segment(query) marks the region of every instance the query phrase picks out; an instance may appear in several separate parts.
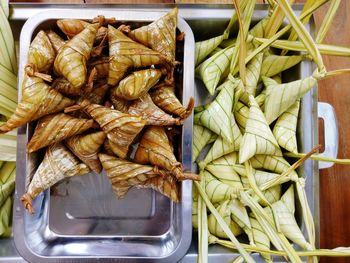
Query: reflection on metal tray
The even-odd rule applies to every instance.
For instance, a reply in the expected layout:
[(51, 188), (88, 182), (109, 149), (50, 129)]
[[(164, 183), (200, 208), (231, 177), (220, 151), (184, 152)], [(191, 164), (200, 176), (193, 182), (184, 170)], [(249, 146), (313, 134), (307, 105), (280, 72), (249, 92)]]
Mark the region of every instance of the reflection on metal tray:
[[(42, 157), (42, 153), (26, 154), (26, 145), (33, 131), (35, 125), (31, 124), (19, 129), (18, 136), (18, 155), (14, 223), (14, 234), (16, 247), (21, 255), (30, 262), (81, 262), (81, 258), (93, 262), (97, 259), (103, 258), (107, 260), (127, 258), (144, 262), (158, 260), (165, 262), (176, 262), (184, 256), (190, 245), (191, 239), (191, 181), (181, 182), (181, 203), (175, 204), (166, 197), (149, 189), (131, 190), (124, 199), (119, 200), (115, 197), (108, 179), (105, 173), (98, 175), (92, 173), (84, 176), (71, 178), (61, 182), (51, 189), (39, 195), (34, 201), (33, 206), (36, 213), (30, 216), (21, 205), (19, 199), (24, 192)], [(140, 26), (151, 22), (162, 16), (166, 12), (146, 11), (112, 11), (103, 9), (76, 9), (63, 11), (51, 10), (36, 15), (27, 20), (23, 27), (20, 38), (19, 84), (22, 82), (24, 65), (26, 64), (29, 44), (39, 30), (44, 29), (55, 28), (57, 19), (71, 18), (80, 19), (91, 19), (96, 16), (114, 17), (134, 27)], [(177, 46), (177, 59), (183, 62), (175, 77), (180, 95), (185, 105), (193, 94), (194, 78), (194, 39), (191, 29), (183, 19), (179, 18), (178, 29), (185, 33), (185, 41)], [(185, 121), (182, 129), (182, 133), (179, 137), (179, 158), (187, 170), (191, 170), (192, 124), (192, 116)]]

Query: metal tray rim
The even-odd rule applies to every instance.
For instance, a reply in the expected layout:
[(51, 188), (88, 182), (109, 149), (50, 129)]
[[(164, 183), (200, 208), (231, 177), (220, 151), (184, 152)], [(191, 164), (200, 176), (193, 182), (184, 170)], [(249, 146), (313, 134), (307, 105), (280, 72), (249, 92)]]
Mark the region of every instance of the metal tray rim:
[[(131, 11), (139, 14), (130, 17), (130, 13), (122, 10), (89, 9), (91, 10), (77, 8), (73, 10), (64, 10), (64, 13), (57, 12), (60, 10), (51, 9), (47, 11), (41, 12), (27, 20), (22, 29), (25, 34), (21, 33), (20, 42), (20, 58), (18, 86), (20, 87), (23, 74), (24, 61), (23, 56), (28, 48), (29, 44), (27, 34), (31, 35), (38, 24), (46, 20), (50, 19), (73, 18), (90, 19), (98, 13), (107, 16), (118, 16), (118, 19), (128, 21), (153, 21), (165, 13), (152, 9), (146, 11)], [(78, 256), (66, 257), (48, 257), (35, 254), (29, 248), (23, 238), (23, 223), (24, 217), (19, 198), (24, 191), (23, 173), (26, 166), (26, 158), (19, 158), (17, 169), (17, 173), (23, 175), (17, 177), (14, 206), (14, 240), (18, 251), (24, 258), (34, 260), (40, 260), (56, 262), (63, 262), (65, 258), (71, 261), (77, 259), (81, 260), (83, 258)], [(160, 260), (163, 262), (173, 262), (178, 260), (184, 256), (191, 243), (191, 235), (192, 231), (191, 218), (191, 189), (192, 183), (188, 181), (182, 183), (182, 200), (179, 205), (182, 211), (180, 240), (174, 250), (167, 255), (156, 257), (128, 257), (123, 256), (117, 258), (123, 258), (142, 259), (142, 263), (149, 259)], [(181, 30), (186, 32), (184, 56), (186, 58), (184, 66), (183, 86), (187, 88), (183, 90), (183, 100), (186, 101), (193, 95), (194, 79), (194, 50), (191, 49), (194, 47), (194, 37), (191, 29), (183, 19), (179, 17), (178, 22), (178, 26)], [(191, 169), (192, 125), (192, 116), (185, 121), (183, 128), (183, 159), (184, 169)], [(25, 144), (27, 127), (21, 127), (18, 131), (18, 149), (17, 154), (22, 157), (26, 155)], [(84, 256), (85, 259), (108, 258), (112, 259), (116, 256), (101, 255), (97, 256)], [(21, 97), (21, 93), (19, 88), (19, 97)]]

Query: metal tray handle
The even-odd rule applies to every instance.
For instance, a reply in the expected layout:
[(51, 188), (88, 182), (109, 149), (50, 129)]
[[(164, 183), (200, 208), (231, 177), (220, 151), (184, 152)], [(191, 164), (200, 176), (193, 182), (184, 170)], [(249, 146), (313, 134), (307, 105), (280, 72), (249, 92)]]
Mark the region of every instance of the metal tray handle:
[[(320, 153), (321, 155), (333, 158), (337, 158), (339, 141), (339, 137), (337, 121), (335, 111), (332, 105), (322, 102), (318, 102), (318, 118), (323, 119), (324, 123), (324, 152)], [(324, 169), (332, 167), (335, 164), (331, 162), (323, 162), (319, 161), (319, 169)]]

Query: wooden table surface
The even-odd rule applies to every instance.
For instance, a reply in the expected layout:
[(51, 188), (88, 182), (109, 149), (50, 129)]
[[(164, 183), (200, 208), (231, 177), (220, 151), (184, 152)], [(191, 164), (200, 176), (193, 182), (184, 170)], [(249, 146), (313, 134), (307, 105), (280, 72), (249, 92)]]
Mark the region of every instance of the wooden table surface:
[[(345, 246), (350, 247), (350, 165), (346, 166), (342, 165), (335, 165), (331, 168), (320, 171), (320, 222), (321, 228), (320, 235), (322, 248), (332, 248), (340, 246)], [(334, 106), (337, 115), (339, 132), (339, 149), (338, 158), (350, 158), (350, 79), (349, 75), (345, 75), (323, 80), (318, 82), (319, 96), (319, 101), (327, 102)], [(342, 0), (332, 25), (325, 39), (325, 43), (350, 46), (350, 0)], [(167, 3), (174, 3), (174, 0), (104, 0), (100, 1), (94, 0), (12, 0), (12, 2), (78, 3)], [(328, 70), (343, 68), (350, 68), (350, 58), (324, 56), (324, 61)], [(176, 0), (177, 3), (232, 3), (232, 0)], [(328, 3), (315, 13), (314, 17), (317, 29), (322, 22), (325, 14), (328, 8)], [(323, 259), (322, 262), (350, 262), (350, 258), (333, 260), (329, 259)], [(296, 0), (295, 3), (300, 3), (304, 0)]]

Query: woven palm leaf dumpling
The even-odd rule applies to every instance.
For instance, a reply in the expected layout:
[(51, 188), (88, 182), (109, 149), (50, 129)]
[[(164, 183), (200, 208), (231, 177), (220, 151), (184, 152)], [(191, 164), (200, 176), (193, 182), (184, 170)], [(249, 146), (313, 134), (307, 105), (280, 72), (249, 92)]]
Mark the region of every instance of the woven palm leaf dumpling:
[[(22, 86), (22, 99), (15, 113), (0, 128), (2, 134), (28, 123), (35, 128), (27, 146), (27, 153), (32, 154), (38, 151), (45, 153), (42, 161), (29, 183), (29, 187), (21, 198), (23, 205), (30, 213), (34, 213), (33, 202), (39, 194), (64, 179), (92, 172), (99, 173), (104, 169), (117, 198), (123, 198), (131, 187), (154, 189), (175, 202), (179, 202), (181, 198), (178, 186), (180, 180), (198, 180), (199, 176), (184, 170), (177, 154), (177, 144), (173, 145), (173, 141), (184, 120), (192, 113), (194, 101), (191, 97), (187, 106), (183, 106), (177, 95), (177, 84), (174, 80), (174, 67), (182, 64), (176, 61), (176, 45), (177, 10), (176, 8), (149, 25), (134, 29), (128, 24), (119, 25), (116, 19), (99, 16), (89, 21), (72, 19), (57, 20), (57, 24), (61, 32), (52, 30), (41, 31), (36, 35), (29, 48), (30, 52)], [(143, 36), (145, 32), (157, 38), (149, 38), (149, 43)], [(135, 158), (132, 154), (132, 149), (140, 143)], [(146, 156), (147, 151), (152, 151), (153, 155)], [(163, 45), (154, 45), (158, 41)]]

